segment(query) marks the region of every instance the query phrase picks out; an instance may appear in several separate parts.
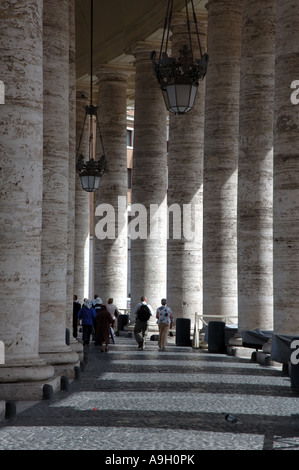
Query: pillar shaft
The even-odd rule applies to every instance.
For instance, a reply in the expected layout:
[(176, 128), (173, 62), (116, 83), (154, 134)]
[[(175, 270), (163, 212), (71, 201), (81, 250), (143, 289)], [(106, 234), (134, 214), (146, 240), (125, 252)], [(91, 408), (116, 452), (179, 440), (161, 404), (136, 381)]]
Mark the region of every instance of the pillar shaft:
[[(195, 312), (202, 314), (202, 210), (203, 154), (204, 108), (204, 101), (205, 81), (200, 81), (193, 110), (185, 115), (169, 115), (169, 122), (168, 183), (168, 204), (170, 225), (169, 230), (167, 266), (167, 300), (173, 311), (175, 317), (183, 317), (190, 318), (192, 324)], [(185, 15), (175, 15), (172, 22), (172, 56), (176, 58), (179, 56), (179, 50), (185, 45), (189, 45), (189, 40)], [(204, 53), (206, 40), (206, 30), (204, 21), (198, 18), (200, 40)], [(178, 239), (173, 230), (172, 223), (175, 219), (175, 212), (179, 207), (181, 235)], [(196, 49), (197, 39), (194, 32), (192, 40), (194, 51), (194, 57), (199, 58), (201, 53)], [(187, 207), (191, 212), (191, 216), (187, 216)], [(174, 208), (174, 215), (171, 219), (172, 207)], [(188, 235), (188, 230), (192, 231)]]
[[(78, 296), (78, 300), (81, 304), (84, 298), (89, 298), (89, 264), (90, 242), (90, 227), (89, 223), (90, 215), (90, 201), (91, 195), (82, 189), (81, 182), (79, 177), (76, 173), (75, 180), (75, 243), (74, 266), (74, 294)], [(83, 126), (85, 113), (84, 106), (89, 106), (89, 94), (84, 91), (78, 89), (76, 97), (76, 150), (77, 150)], [(88, 141), (89, 137), (88, 126), (85, 125), (80, 146), (80, 151), (84, 156), (86, 161), (88, 158)]]
[(239, 294), (238, 298), (239, 312), (238, 326), (240, 330), (245, 329), (272, 329), (273, 325), (273, 243), (272, 239), (273, 221), (273, 121), (275, 42), (276, 2), (253, 0), (244, 1), (241, 70), (240, 101), (240, 141), (238, 192), (238, 282)]
[[(118, 308), (126, 308), (127, 290), (127, 267), (128, 247), (127, 224), (127, 173), (126, 120), (126, 100), (127, 74), (111, 68), (103, 68), (97, 74), (99, 80), (98, 85), (99, 89), (98, 98), (98, 112), (101, 132), (107, 160), (108, 171), (101, 179), (100, 187), (95, 196), (95, 229), (94, 282), (95, 293), (101, 297), (105, 304), (111, 296)], [(98, 159), (101, 155), (102, 147), (98, 141), (97, 145)], [(106, 233), (105, 224), (110, 216), (107, 228), (109, 233)]]
[[(134, 213), (138, 208), (135, 204), (141, 204), (141, 212), (132, 214), (133, 219), (138, 219), (142, 222), (139, 224), (140, 238), (132, 239), (131, 262), (132, 306), (139, 302), (142, 295), (146, 296), (153, 309), (159, 306), (161, 300), (166, 294), (167, 224), (166, 173), (166, 153), (167, 149), (166, 142), (166, 110), (161, 91), (152, 71), (151, 52), (154, 48), (147, 44), (138, 44), (134, 51), (136, 71), (135, 84), (135, 113), (133, 167), (133, 183), (132, 196)], [(132, 226), (136, 237), (138, 230), (132, 220)]]
[(238, 149), (239, 103), (240, 57), (242, 6), (242, 0), (212, 0), (207, 4), (208, 20), (207, 51), (209, 55), (208, 73), (206, 77), (205, 140), (203, 226), (203, 305), (204, 315), (214, 315), (233, 316), (237, 315), (237, 175)]
[[(5, 345), (5, 364), (0, 366), (0, 398), (20, 398), (18, 391), (26, 398), (26, 393), (22, 386), (24, 382), (42, 381), (53, 375), (53, 368), (45, 365), (38, 355), (40, 296), (40, 274), (42, 201), (42, 124), (43, 120), (42, 45), (42, 3), (36, 0), (22, 1), (17, 2), (10, 0), (0, 7), (1, 22), (0, 27), (0, 76), (6, 86), (5, 104), (0, 106), (1, 133), (0, 211), (1, 229), (0, 245), (1, 297), (0, 319), (1, 325), (0, 339)], [(4, 385), (5, 381), (11, 385), (17, 381), (16, 389), (7, 389)]]
[(298, 219), (299, 209), (299, 143), (298, 139), (299, 113), (299, 106), (292, 103), (291, 96), (293, 91), (291, 87), (292, 81), (299, 79), (299, 64), (298, 60), (299, 46), (299, 32), (298, 28), (299, 14), (299, 3), (294, 0), (277, 0), (276, 50), (275, 91), (274, 136), (274, 216), (273, 224), (274, 240), (274, 329), (276, 333), (285, 334), (298, 334), (299, 324), (298, 310), (299, 306), (298, 284), (299, 272), (299, 223)]
[(74, 0), (69, 0), (69, 84), (69, 176), (68, 180), (69, 184), (68, 203), (68, 247), (67, 270), (67, 286), (66, 303), (67, 327), (72, 331), (73, 296), (74, 272), (74, 248), (75, 244), (74, 240), (75, 236), (75, 182), (76, 174), (75, 170), (76, 140), (76, 81), (75, 58), (75, 7)]
[(43, 41), (44, 63), (44, 121), (43, 134), (44, 138), (43, 183), (43, 217), (42, 256), (40, 344), (40, 352), (46, 361), (56, 366), (58, 371), (63, 364), (63, 372), (67, 373), (68, 367), (72, 368), (78, 357), (65, 343), (66, 321), (67, 255), (68, 225), (68, 189), (69, 167), (69, 30), (69, 4), (68, 0), (59, 1), (55, 0), (45, 1), (43, 14), (44, 20)]

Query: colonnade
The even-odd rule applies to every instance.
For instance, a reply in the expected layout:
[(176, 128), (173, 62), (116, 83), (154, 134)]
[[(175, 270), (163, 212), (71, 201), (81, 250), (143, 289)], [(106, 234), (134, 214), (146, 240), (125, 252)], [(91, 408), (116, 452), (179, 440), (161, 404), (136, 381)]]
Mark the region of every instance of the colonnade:
[(0, 365), (0, 399), (38, 399), (42, 397), (45, 383), (56, 389), (60, 386), (60, 376), (74, 377), (76, 368), (80, 363), (80, 348), (66, 344), (66, 328), (70, 326), (72, 302), (69, 298), (74, 256), (72, 225), (74, 220), (74, 171), (69, 161), (74, 148), (75, 126), (75, 79), (74, 56), (75, 47), (74, 14), (74, 2), (69, 0), (41, 2), (37, 0), (16, 2), (11, 0), (1, 13), (0, 49), (1, 53), (0, 74), (6, 86), (6, 101), (0, 108), (1, 124), (1, 249), (1, 315), (1, 340), (5, 346), (4, 363)]
[[(133, 193), (132, 210), (147, 212), (146, 237), (132, 239), (131, 272), (131, 301), (133, 306), (143, 294), (155, 309), (165, 295), (176, 317), (194, 318), (194, 314), (235, 318), (240, 329), (271, 329), (282, 334), (299, 334), (299, 296), (297, 285), (299, 266), (298, 208), (299, 177), (298, 164), (299, 144), (298, 135), (299, 107), (291, 103), (291, 82), (299, 78), (299, 6), (297, 0), (210, 0), (199, 19), (202, 45), (209, 55), (208, 73), (199, 86), (195, 109), (187, 116), (170, 116), (168, 122), (162, 95), (153, 75), (150, 54), (158, 45), (145, 41), (134, 44), (126, 52), (134, 57), (135, 92)], [(82, 190), (74, 170), (76, 137), (82, 121), (82, 106), (89, 98), (85, 90), (75, 86), (74, 47), (74, 0), (49, 0), (42, 5), (38, 0), (21, 1), (9, 0), (10, 8), (6, 11), (0, 26), (0, 78), (6, 85), (6, 104), (0, 106), (1, 133), (0, 212), (1, 227), (0, 248), (1, 290), (0, 339), (5, 345), (5, 363), (0, 365), (0, 398), (40, 397), (45, 382), (57, 386), (60, 375), (72, 377), (80, 359), (80, 346), (74, 341), (66, 345), (65, 331), (71, 324), (72, 293), (82, 299), (88, 273), (86, 255), (90, 249), (89, 225), (90, 213), (94, 209), (95, 225), (102, 219), (104, 203), (115, 208), (115, 238), (99, 239), (96, 228), (93, 247), (93, 288), (104, 300), (111, 296), (121, 308), (126, 306), (127, 288), (128, 216), (126, 204), (126, 93), (128, 72), (103, 64), (96, 72), (98, 80), (99, 117), (109, 170), (102, 178), (92, 209), (89, 195)], [(169, 215), (170, 208), (192, 208), (194, 237), (174, 237)], [(174, 21), (172, 41), (173, 50), (178, 51), (184, 40), (181, 14)]]

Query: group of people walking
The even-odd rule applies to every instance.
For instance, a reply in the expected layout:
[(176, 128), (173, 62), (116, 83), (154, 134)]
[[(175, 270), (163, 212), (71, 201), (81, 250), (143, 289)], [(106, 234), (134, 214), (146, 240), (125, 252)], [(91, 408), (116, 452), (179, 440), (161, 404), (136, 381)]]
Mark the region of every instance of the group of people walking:
[(108, 299), (107, 305), (104, 305), (101, 298), (97, 295), (95, 295), (94, 300), (84, 299), (82, 307), (79, 302), (76, 295), (74, 295), (73, 308), (73, 336), (77, 338), (77, 327), (81, 322), (82, 330), (82, 335), (83, 345), (89, 345), (91, 336), (94, 335), (95, 344), (100, 346), (102, 352), (104, 352), (104, 344), (106, 353), (109, 347), (110, 337), (113, 338), (113, 334), (117, 316), (118, 318), (119, 312), (117, 306), (113, 304), (113, 298)]
[(155, 315), (152, 307), (148, 304), (145, 296), (142, 296), (139, 302), (134, 309), (133, 314), (135, 316), (135, 320), (134, 333), (135, 339), (138, 344), (138, 348), (142, 350), (145, 346), (145, 342), (148, 326), (148, 322), (151, 316), (156, 316), (157, 321), (159, 330), (159, 334), (158, 345), (159, 349), (165, 350), (167, 341), (167, 338), (169, 330), (172, 326), (173, 319), (173, 315), (171, 309), (167, 305), (167, 301), (164, 297), (161, 301), (161, 306), (157, 308)]
[[(92, 300), (84, 299), (82, 307), (79, 302), (76, 295), (74, 295), (73, 308), (73, 336), (77, 338), (77, 328), (81, 321), (83, 345), (88, 345), (94, 332), (95, 345), (100, 345), (101, 352), (108, 351), (110, 338), (114, 341), (113, 333), (119, 312), (118, 308), (113, 303), (113, 298), (109, 299), (107, 305), (104, 305), (101, 298), (97, 295)], [(146, 297), (142, 296), (139, 303), (135, 307), (132, 313), (135, 317), (134, 336), (138, 345), (138, 349), (144, 349), (146, 336), (148, 328), (148, 322), (150, 318), (155, 316), (157, 321), (159, 331), (158, 348), (165, 351), (169, 329), (172, 327), (173, 315), (171, 310), (167, 305), (167, 301), (164, 297), (161, 301), (161, 306), (157, 308), (155, 314), (152, 308), (148, 303)]]

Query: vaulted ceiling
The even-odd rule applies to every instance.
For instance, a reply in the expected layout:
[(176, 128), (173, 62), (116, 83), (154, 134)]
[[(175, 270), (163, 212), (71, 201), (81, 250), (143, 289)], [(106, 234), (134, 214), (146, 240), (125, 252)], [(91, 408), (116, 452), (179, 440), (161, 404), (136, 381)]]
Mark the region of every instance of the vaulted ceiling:
[[(113, 63), (122, 68), (133, 70), (134, 58), (127, 53), (131, 45), (138, 41), (152, 40), (161, 38), (168, 0), (94, 0), (94, 7), (93, 14), (94, 18), (93, 53), (93, 70), (95, 71), (100, 64)], [(76, 16), (76, 70), (78, 82), (87, 82), (90, 68), (90, 4), (90, 0), (75, 0)], [(174, 11), (182, 11), (185, 7), (185, 0), (173, 0)], [(207, 0), (194, 0), (195, 8), (204, 10)], [(133, 96), (133, 80), (128, 87), (128, 94)]]

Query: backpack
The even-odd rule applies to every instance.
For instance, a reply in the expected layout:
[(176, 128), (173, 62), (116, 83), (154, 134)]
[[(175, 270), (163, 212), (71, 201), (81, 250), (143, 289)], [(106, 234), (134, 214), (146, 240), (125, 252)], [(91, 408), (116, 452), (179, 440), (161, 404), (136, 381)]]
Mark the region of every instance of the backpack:
[(137, 314), (138, 319), (141, 321), (148, 321), (151, 315), (150, 309), (149, 308), (146, 304), (142, 304), (139, 308)]

